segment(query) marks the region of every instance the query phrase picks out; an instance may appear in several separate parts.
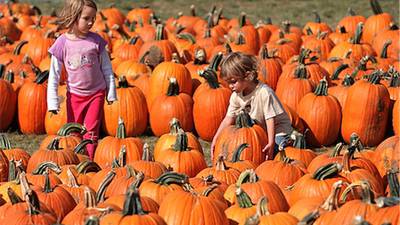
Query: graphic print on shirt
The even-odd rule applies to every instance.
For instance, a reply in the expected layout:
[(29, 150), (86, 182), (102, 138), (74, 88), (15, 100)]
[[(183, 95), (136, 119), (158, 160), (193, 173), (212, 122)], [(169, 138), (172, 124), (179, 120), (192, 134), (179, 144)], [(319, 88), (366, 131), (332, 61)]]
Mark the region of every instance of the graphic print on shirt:
[(82, 49), (82, 50), (70, 56), (68, 60), (67, 61), (67, 66), (69, 70), (77, 70), (84, 67), (91, 67), (93, 66), (97, 56), (95, 50), (85, 51), (85, 49)]

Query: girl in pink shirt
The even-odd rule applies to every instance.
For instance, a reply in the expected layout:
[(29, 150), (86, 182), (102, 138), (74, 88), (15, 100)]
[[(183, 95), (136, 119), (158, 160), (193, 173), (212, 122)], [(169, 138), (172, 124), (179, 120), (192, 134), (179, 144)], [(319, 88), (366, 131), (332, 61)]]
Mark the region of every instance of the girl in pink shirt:
[(116, 100), (116, 94), (114, 78), (112, 68), (108, 54), (105, 48), (107, 42), (97, 34), (89, 31), (94, 23), (96, 17), (97, 7), (94, 0), (68, 0), (61, 14), (60, 24), (69, 30), (60, 36), (49, 50), (51, 57), (51, 63), (47, 93), (47, 98), (48, 110), (57, 115), (59, 108), (59, 101), (57, 92), (62, 65), (64, 65), (67, 72), (67, 97), (66, 101), (67, 107), (67, 122), (75, 122), (83, 124), (86, 128), (88, 132), (82, 138), (93, 140), (93, 144), (87, 145), (87, 149), (90, 159), (93, 159), (95, 150), (97, 143), (103, 111), (104, 100), (106, 96), (109, 105)]

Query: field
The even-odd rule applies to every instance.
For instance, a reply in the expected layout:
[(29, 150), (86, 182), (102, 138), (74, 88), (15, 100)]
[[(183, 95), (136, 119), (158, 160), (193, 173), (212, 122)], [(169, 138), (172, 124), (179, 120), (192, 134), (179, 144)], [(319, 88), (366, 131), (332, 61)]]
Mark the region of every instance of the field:
[[(270, 17), (273, 22), (277, 24), (284, 20), (290, 20), (296, 25), (302, 27), (308, 21), (312, 21), (314, 18), (312, 11), (317, 11), (321, 15), (321, 19), (334, 28), (338, 21), (347, 14), (347, 10), (350, 6), (357, 14), (368, 16), (373, 15), (369, 5), (369, 1), (365, 0), (360, 1), (356, 0), (338, 0), (334, 1), (314, 0), (252, 0), (232, 1), (222, 0), (217, 2), (208, 0), (196, 1), (177, 0), (155, 1), (147, 0), (138, 2), (118, 0), (113, 1), (97, 0), (100, 9), (107, 7), (113, 4), (125, 13), (134, 7), (147, 6), (153, 8), (161, 19), (165, 19), (175, 16), (180, 12), (188, 15), (190, 5), (195, 4), (198, 15), (205, 15), (211, 6), (215, 4), (218, 8), (223, 7), (223, 15), (229, 18), (233, 18), (242, 12), (246, 12), (249, 18), (253, 23)], [(40, 142), (44, 137), (44, 135), (23, 135), (18, 132), (14, 126), (7, 134), (15, 145), (25, 149), (31, 153), (37, 149)], [(55, 10), (59, 10), (63, 6), (63, 1), (57, 0), (33, 0), (20, 2), (29, 2), (39, 7), (45, 15)], [(382, 0), (380, 3), (384, 11), (389, 12), (398, 24), (399, 18), (399, 2), (395, 0)], [(157, 138), (153, 137), (149, 132), (141, 137), (147, 143), (153, 144)], [(200, 141), (207, 155), (208, 155), (210, 142)]]

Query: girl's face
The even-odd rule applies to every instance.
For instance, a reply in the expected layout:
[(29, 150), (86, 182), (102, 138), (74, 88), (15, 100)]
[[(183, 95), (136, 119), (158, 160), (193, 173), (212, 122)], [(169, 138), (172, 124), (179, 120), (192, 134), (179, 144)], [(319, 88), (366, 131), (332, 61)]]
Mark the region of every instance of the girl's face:
[(79, 35), (86, 35), (92, 27), (95, 21), (96, 17), (96, 9), (88, 6), (84, 6), (80, 16), (76, 24), (76, 31), (77, 31)]
[(253, 82), (248, 80), (247, 79), (236, 76), (231, 76), (224, 79), (228, 84), (229, 88), (234, 92), (239, 93), (243, 92), (244, 96), (247, 93), (249, 93), (253, 90), (250, 90), (252, 87), (251, 83)]

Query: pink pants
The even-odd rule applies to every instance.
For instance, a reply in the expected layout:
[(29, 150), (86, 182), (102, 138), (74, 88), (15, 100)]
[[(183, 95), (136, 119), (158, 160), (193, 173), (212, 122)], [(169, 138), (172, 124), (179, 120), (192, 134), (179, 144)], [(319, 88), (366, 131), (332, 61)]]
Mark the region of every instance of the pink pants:
[(74, 94), (67, 92), (66, 104), (67, 106), (67, 122), (76, 122), (84, 125), (87, 129), (87, 133), (82, 137), (85, 139), (92, 139), (94, 142), (94, 144), (88, 144), (86, 148), (90, 159), (93, 160), (95, 150), (97, 145), (97, 141), (99, 136), (100, 126), (102, 120), (105, 95), (105, 90), (101, 90), (89, 96), (82, 96)]

